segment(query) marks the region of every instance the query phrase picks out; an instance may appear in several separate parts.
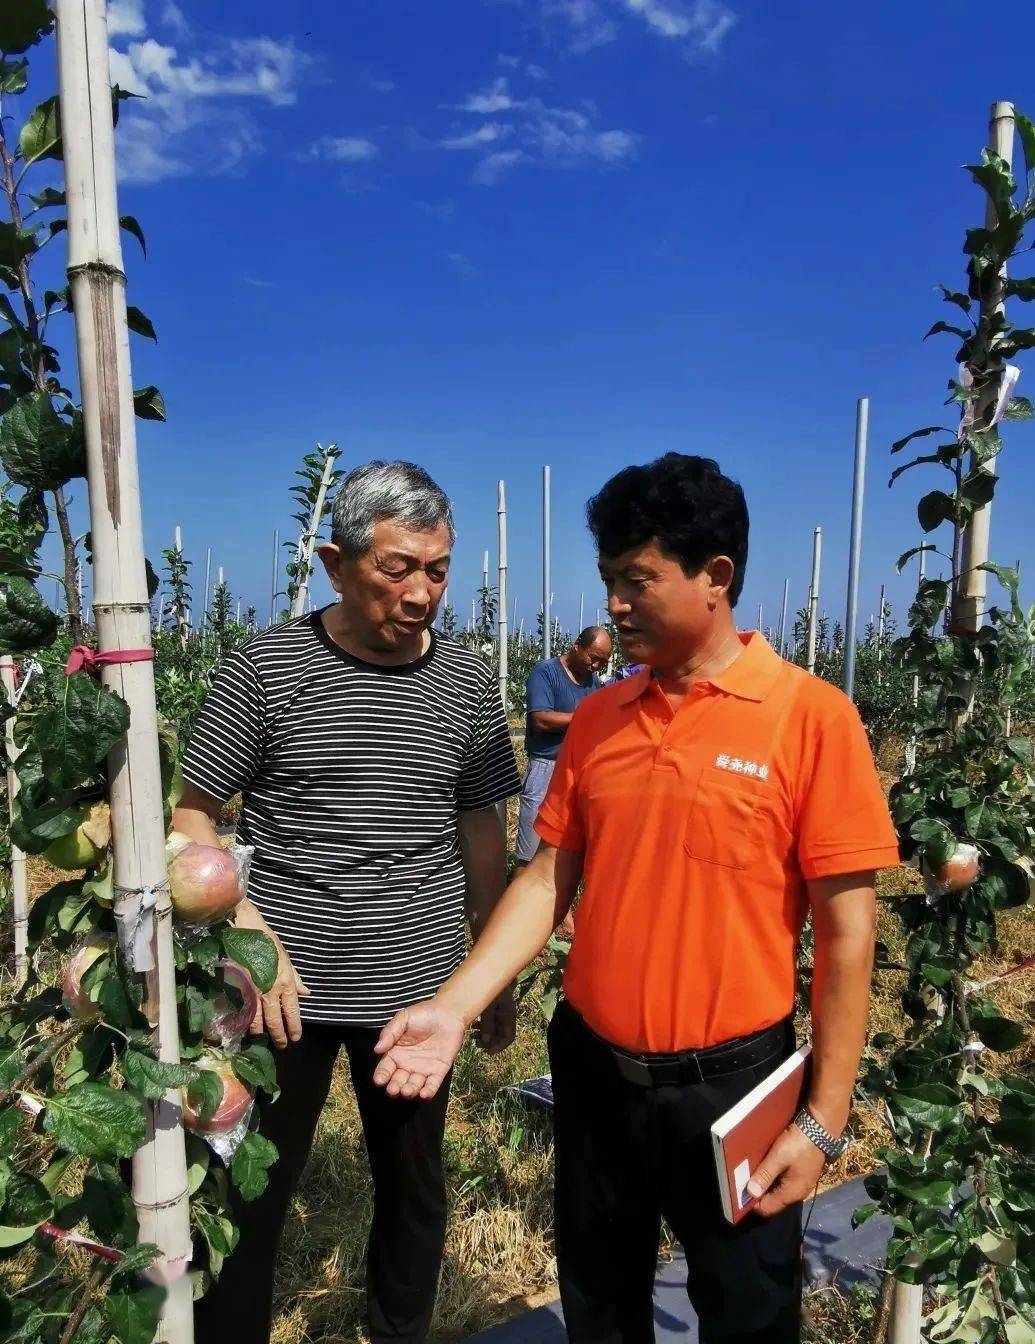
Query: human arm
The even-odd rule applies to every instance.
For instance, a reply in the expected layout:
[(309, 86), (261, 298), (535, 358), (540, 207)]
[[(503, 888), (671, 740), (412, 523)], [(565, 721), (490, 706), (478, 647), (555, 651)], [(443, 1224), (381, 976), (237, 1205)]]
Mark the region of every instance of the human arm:
[[(467, 916), (472, 938), (476, 943), (483, 932), (506, 886), (506, 838), (500, 814), (495, 805), (481, 809), (461, 812), (459, 816), (459, 830), (465, 882)], [(487, 1053), (496, 1053), (508, 1047), (514, 1039), (516, 1014), (511, 988), (509, 984), (482, 1015), (478, 1042)]]
[(544, 710), (534, 711), (530, 710), (528, 716), (531, 724), (535, 731), (543, 733), (553, 733), (566, 731), (574, 714), (551, 710)]
[[(309, 991), (296, 972), (279, 938), (267, 924), (257, 907), (245, 897), (234, 910), (232, 917), (236, 927), (259, 930), (270, 938), (278, 952), (278, 971), (273, 986), (262, 996), (250, 1029), (253, 1034), (261, 1034), (265, 1028), (276, 1047), (282, 1047), (301, 1038), (301, 1026), (298, 998), (308, 996)], [(222, 805), (218, 799), (204, 792), (189, 782), (185, 782), (183, 796), (172, 817), (173, 829), (187, 836), (196, 843), (219, 847), (221, 842), (215, 826)]]
[(519, 873), (497, 904), (470, 955), (431, 1000), (400, 1011), (384, 1029), (375, 1048), (382, 1057), (373, 1077), (389, 1094), (427, 1099), (435, 1095), (451, 1067), (468, 1029), (484, 1009), (542, 949), (574, 900), (582, 870), (582, 852), (558, 849), (544, 842), (529, 865)]
[[(875, 909), (874, 875), (872, 871), (814, 879), (807, 884), (814, 934), (812, 1009), (813, 1046), (811, 1080), (805, 1107), (827, 1132), (837, 1139), (846, 1127), (867, 1027), (874, 951)], [(760, 1200), (756, 1210), (768, 1217), (807, 1197), (818, 1183), (826, 1163), (824, 1153), (793, 1123), (779, 1138), (749, 1180), (747, 1193)]]

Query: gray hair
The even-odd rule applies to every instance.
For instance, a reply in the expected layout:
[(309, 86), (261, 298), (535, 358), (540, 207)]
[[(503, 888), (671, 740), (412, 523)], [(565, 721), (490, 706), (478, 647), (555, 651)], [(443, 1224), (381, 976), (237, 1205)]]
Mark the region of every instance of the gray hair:
[(423, 468), (411, 462), (374, 460), (349, 472), (341, 482), (334, 501), (332, 516), (332, 540), (347, 558), (355, 559), (367, 552), (372, 545), (374, 523), (386, 520), (398, 520), (417, 531), (428, 532), (443, 524), (447, 527), (451, 543), (455, 538), (451, 507), (448, 497)]

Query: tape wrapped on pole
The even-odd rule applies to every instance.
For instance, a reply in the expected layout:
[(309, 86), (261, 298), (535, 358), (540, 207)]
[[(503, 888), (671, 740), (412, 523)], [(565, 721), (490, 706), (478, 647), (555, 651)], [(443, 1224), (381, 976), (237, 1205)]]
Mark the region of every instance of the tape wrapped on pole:
[[(170, 891), (169, 884), (165, 882), (151, 887), (136, 889), (127, 889), (116, 886), (114, 890), (119, 904), (115, 914), (120, 933), (120, 941), (124, 954), (135, 972), (146, 973), (154, 969), (153, 940), (155, 913), (160, 895)], [(168, 908), (156, 917), (168, 916)]]

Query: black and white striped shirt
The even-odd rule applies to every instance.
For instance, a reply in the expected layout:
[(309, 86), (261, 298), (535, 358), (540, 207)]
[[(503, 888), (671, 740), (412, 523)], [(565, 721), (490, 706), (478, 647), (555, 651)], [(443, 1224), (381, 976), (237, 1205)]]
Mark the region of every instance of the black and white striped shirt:
[(317, 613), (262, 632), (224, 662), (195, 725), (183, 767), (184, 778), (221, 802), (243, 792), (240, 840), (255, 847), (248, 894), (281, 939), (311, 996), (300, 1001), (304, 1020), (380, 1026), (398, 1009), (435, 993), (464, 955), (465, 881), (458, 834), (458, 811), (487, 808), (521, 789), (496, 680), (474, 653), (432, 632), (429, 650), (416, 662), (391, 668), (358, 660), (332, 641)]

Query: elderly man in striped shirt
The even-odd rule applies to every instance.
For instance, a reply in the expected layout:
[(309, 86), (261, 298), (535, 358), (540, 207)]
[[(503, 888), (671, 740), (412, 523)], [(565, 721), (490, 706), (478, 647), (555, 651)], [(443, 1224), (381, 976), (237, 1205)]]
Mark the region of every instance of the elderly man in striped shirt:
[[(268, 932), (280, 951), (279, 974), (252, 1029), (267, 1031), (277, 1047), (281, 1098), (263, 1116), (263, 1130), (281, 1152), (267, 1191), (241, 1219), (241, 1243), (197, 1312), (199, 1344), (263, 1344), (269, 1337), (275, 1253), (291, 1196), (305, 1164), (339, 1053), (346, 1049), (374, 1182), (374, 1211), (368, 1249), (368, 1319), (372, 1344), (416, 1344), (427, 1337), (442, 1255), (447, 1207), (441, 1156), (447, 1088), (432, 1105), (387, 1096), (372, 1084), (375, 1041), (395, 1012), (436, 992), (465, 954), (464, 916), (477, 938), (505, 885), (505, 840), (495, 804), (521, 789), (496, 680), (478, 657), (431, 628), (447, 582), (454, 533), (448, 499), (424, 471), (413, 464), (374, 462), (350, 472), (341, 485), (333, 511), (332, 540), (319, 550), (339, 603), (261, 633), (225, 662), (197, 722), (184, 764), (185, 794), (173, 820), (177, 829), (204, 843), (215, 843), (214, 822), (227, 799), (243, 793), (240, 839), (255, 847), (247, 900), (236, 915), (239, 924)], [(514, 1037), (514, 1004), (508, 991), (481, 1018), (480, 1040), (487, 1051), (504, 1049)]]

